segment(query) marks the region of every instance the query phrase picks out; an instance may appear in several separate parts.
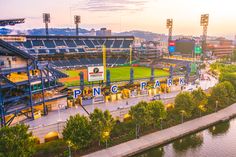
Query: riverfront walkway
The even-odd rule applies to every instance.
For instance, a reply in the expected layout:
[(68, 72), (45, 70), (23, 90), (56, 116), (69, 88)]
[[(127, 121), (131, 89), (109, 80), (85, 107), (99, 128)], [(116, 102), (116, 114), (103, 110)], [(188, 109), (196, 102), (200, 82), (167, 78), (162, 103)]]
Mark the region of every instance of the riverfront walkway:
[(182, 137), (189, 134), (205, 129), (212, 125), (213, 125), (221, 121), (224, 121), (232, 118), (236, 116), (236, 104), (234, 104), (224, 109), (212, 114), (192, 120), (175, 126), (170, 128), (143, 136), (138, 139), (132, 140), (112, 147), (99, 151), (83, 156), (86, 157), (115, 157), (130, 156), (144, 151), (159, 145), (165, 144), (169, 142)]

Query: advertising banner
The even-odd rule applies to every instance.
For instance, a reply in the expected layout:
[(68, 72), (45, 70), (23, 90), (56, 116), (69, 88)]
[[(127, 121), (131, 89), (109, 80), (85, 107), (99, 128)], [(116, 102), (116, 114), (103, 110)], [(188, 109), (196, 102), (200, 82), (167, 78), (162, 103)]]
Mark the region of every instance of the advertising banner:
[(88, 67), (88, 81), (90, 82), (95, 81), (99, 81), (104, 80), (104, 67), (102, 66), (95, 66), (93, 67)]

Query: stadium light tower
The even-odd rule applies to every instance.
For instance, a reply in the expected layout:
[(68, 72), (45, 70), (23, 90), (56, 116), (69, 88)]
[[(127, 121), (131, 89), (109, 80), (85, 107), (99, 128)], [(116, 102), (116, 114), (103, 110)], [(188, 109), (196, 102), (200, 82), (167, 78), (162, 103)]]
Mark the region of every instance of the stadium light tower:
[(45, 32), (47, 36), (49, 35), (48, 28), (48, 23), (50, 23), (50, 14), (48, 13), (43, 13), (43, 21), (45, 24)]
[(78, 37), (79, 33), (79, 25), (81, 22), (81, 17), (77, 15), (75, 15), (74, 18), (74, 22), (76, 26), (76, 34)]
[(205, 53), (206, 49), (206, 45), (207, 35), (207, 31), (209, 20), (209, 14), (204, 14), (202, 15), (201, 16), (200, 24), (203, 28), (203, 32), (202, 41), (202, 47), (203, 55)]
[(168, 40), (169, 43), (172, 39), (172, 35), (173, 23), (173, 19), (167, 19), (166, 26), (169, 31)]

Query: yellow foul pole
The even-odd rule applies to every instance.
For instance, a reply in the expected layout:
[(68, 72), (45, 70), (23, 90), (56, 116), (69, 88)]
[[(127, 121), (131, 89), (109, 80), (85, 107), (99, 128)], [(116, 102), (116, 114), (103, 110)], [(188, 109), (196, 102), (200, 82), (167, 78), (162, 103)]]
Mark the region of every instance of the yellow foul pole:
[(130, 44), (130, 65), (132, 65), (132, 46)]
[(104, 82), (106, 82), (106, 46), (104, 45), (102, 47), (103, 55), (103, 59), (104, 73)]

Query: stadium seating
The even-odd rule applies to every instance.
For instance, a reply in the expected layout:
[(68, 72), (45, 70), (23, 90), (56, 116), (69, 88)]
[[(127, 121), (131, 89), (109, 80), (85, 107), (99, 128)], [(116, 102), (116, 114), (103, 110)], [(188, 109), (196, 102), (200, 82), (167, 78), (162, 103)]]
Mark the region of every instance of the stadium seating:
[(111, 48), (112, 44), (113, 44), (114, 40), (106, 40), (105, 45), (107, 48)]
[(95, 48), (95, 47), (91, 40), (84, 40), (85, 44), (90, 48)]
[[(97, 37), (93, 37), (85, 36), (81, 37), (65, 36), (25, 36), (26, 41), (18, 42), (20, 41), (13, 42), (9, 42), (14, 46), (32, 55), (40, 57), (40, 54), (44, 58), (52, 58), (49, 59), (54, 66), (58, 68), (66, 68), (86, 66), (95, 65), (102, 65), (102, 58), (94, 58), (97, 56), (101, 57), (102, 50), (102, 46), (105, 45), (108, 53), (117, 53), (121, 54), (129, 52), (130, 45), (134, 42), (134, 37), (130, 36), (125, 36)], [(124, 64), (128, 62), (126, 58), (120, 58), (118, 54), (116, 57), (111, 58), (107, 57), (107, 64), (111, 66), (114, 65)], [(68, 55), (73, 55), (84, 56), (82, 57), (68, 57), (62, 60), (57, 59), (59, 58), (54, 58), (54, 54), (55, 55), (63, 56), (63, 54)], [(86, 57), (85, 53), (89, 53), (89, 55), (94, 52), (94, 56), (92, 58)]]
[(76, 45), (74, 41), (72, 40), (65, 40), (65, 42), (68, 48), (69, 47), (76, 47)]
[(78, 46), (84, 46), (85, 44), (83, 40), (75, 40), (75, 42), (77, 45)]
[(128, 40), (124, 40), (123, 45), (124, 48), (129, 48), (132, 42), (133, 41)]
[(32, 48), (33, 47), (30, 40), (29, 40), (25, 42), (24, 41), (23, 46), (26, 48)]
[(120, 48), (119, 47), (121, 46), (122, 42), (122, 40), (115, 40), (113, 46), (114, 47)]
[(44, 41), (45, 47), (50, 48), (55, 48), (56, 47), (53, 40), (46, 40)]
[(103, 44), (104, 45), (108, 48), (110, 52), (125, 52), (130, 46), (133, 42), (134, 38), (132, 37), (103, 37), (105, 38), (99, 37), (71, 37), (61, 36), (57, 37), (51, 36), (48, 37), (26, 36), (26, 41), (24, 42), (12, 42), (11, 44), (33, 55), (35, 55), (52, 54), (50, 55), (61, 53), (59, 54), (66, 53), (85, 53), (88, 51), (89, 53), (94, 52), (101, 52), (101, 48)]
[(39, 49), (38, 52), (40, 54), (47, 54), (47, 50), (45, 49)]
[(174, 67), (179, 67), (186, 66), (188, 64), (192, 63), (191, 61), (181, 60), (172, 59), (168, 59), (162, 58), (162, 59), (155, 61), (153, 64), (158, 67), (163, 68), (168, 68), (171, 66), (169, 65), (174, 65)]
[(34, 46), (38, 46), (43, 47), (44, 45), (42, 40), (32, 40), (33, 47)]
[(66, 46), (64, 40), (54, 40), (54, 43), (55, 41), (56, 46)]
[(98, 44), (100, 43), (96, 40), (91, 40), (95, 46), (100, 46), (102, 44)]
[[(78, 59), (74, 58), (76, 59), (71, 59), (59, 60), (51, 61), (52, 65), (53, 65), (58, 68), (72, 68), (86, 66), (98, 65), (102, 65), (102, 58), (90, 59), (92, 58), (84, 58)], [(127, 59), (123, 58), (108, 58), (107, 60), (107, 64), (111, 66), (112, 65), (118, 65), (125, 64), (127, 61)]]

